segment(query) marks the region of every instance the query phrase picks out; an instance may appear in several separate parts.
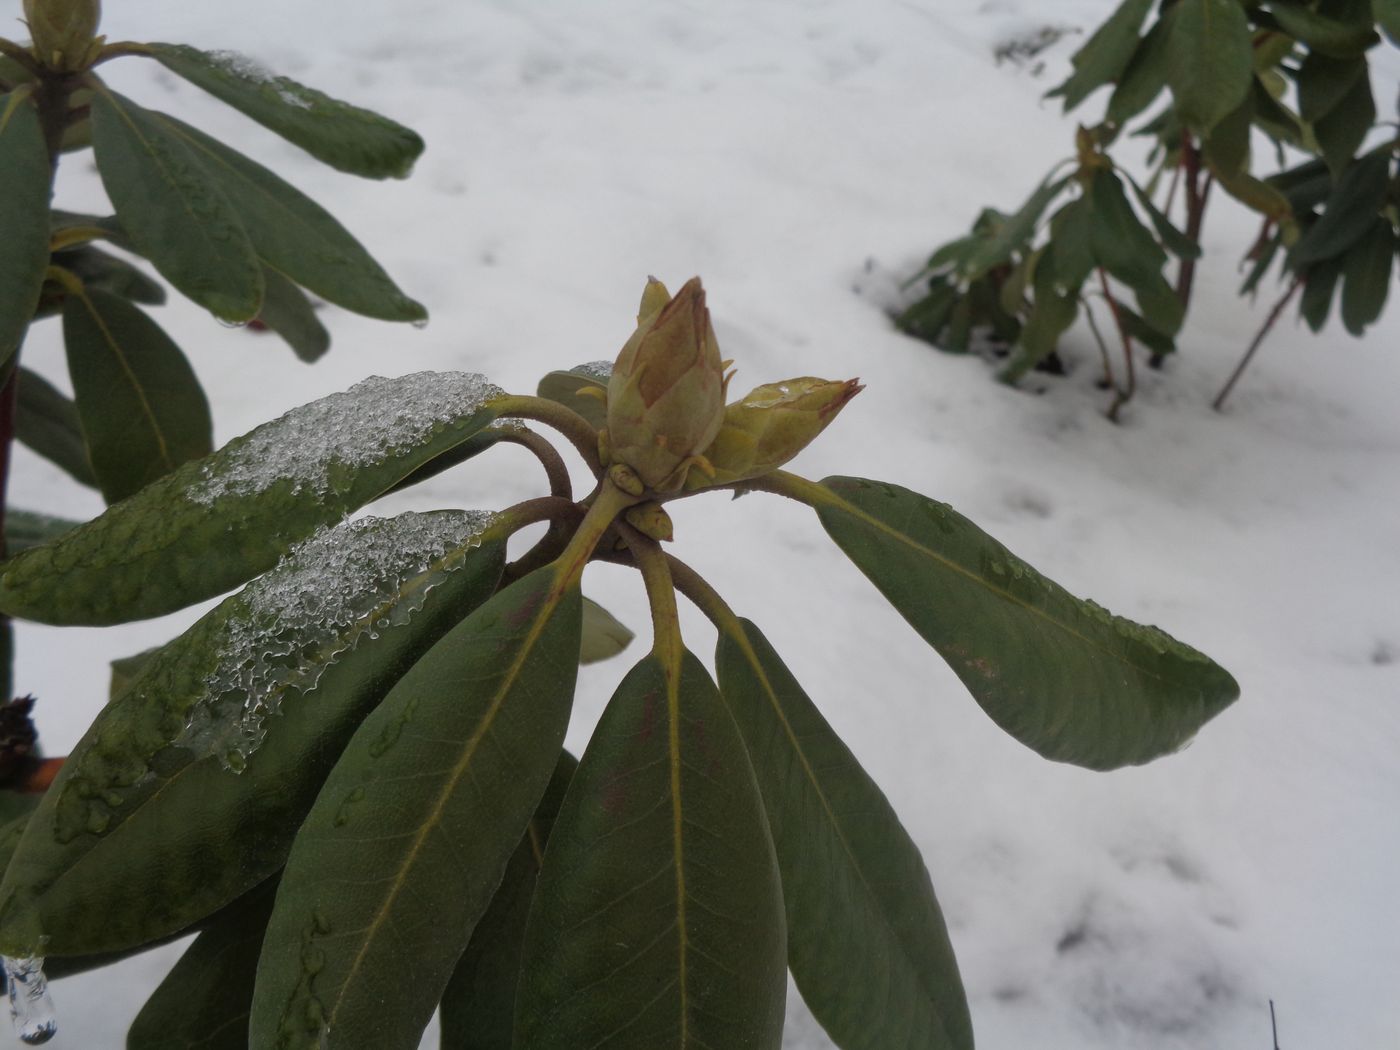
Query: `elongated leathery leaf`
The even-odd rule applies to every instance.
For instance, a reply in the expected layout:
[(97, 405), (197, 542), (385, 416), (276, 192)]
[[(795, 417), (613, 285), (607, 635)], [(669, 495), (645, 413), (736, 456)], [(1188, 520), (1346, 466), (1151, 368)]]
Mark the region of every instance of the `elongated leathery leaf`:
[(149, 276), (132, 263), (87, 244), (55, 252), (51, 264), (69, 271), (86, 286), (116, 294), (128, 300), (149, 305), (162, 305), (168, 300), (165, 286)]
[(824, 495), (813, 497), (822, 523), (838, 544), (923, 638), (944, 657), (985, 711), (1007, 732), (1045, 757), (1095, 769), (1140, 764), (1184, 746), (1201, 726), (1239, 696), (1234, 678), (1207, 657), (1154, 627), (1138, 625), (1073, 596), (1035, 571), (950, 507), (898, 486), (855, 478), (831, 477), (821, 483)]
[(39, 374), (20, 366), (16, 418), (16, 438), (32, 451), (53, 463), (81, 484), (96, 488), (97, 482), (92, 470), (76, 407), (73, 402)]
[(722, 694), (739, 726), (757, 774), (780, 866), (787, 919), (789, 966), (809, 1008), (842, 1050), (884, 1050), (893, 1046), (946, 1050), (972, 1050), (973, 1038), (969, 1012), (948, 933), (922, 857), (880, 790), (824, 719), (754, 624), (745, 621), (721, 627), (716, 660)]
[(772, 1050), (780, 1046), (786, 986), (784, 921), (776, 861), (748, 755), (708, 673), (694, 656), (685, 652), (677, 681), (654, 654), (641, 661), (624, 679), (609, 703), (577, 770), (549, 841), (527, 928), (516, 1014), (516, 1050), (561, 1050), (592, 1046), (612, 1050), (689, 1050), (703, 1047)]
[[(568, 407), (582, 416), (596, 429), (606, 426), (606, 392), (612, 364), (606, 361), (597, 361), (578, 365), (568, 370), (551, 371), (540, 380), (537, 390), (538, 396), (555, 401)], [(596, 391), (605, 396), (595, 396), (579, 391)]]
[(1074, 71), (1066, 81), (1050, 92), (1048, 97), (1063, 96), (1065, 112), (1072, 110), (1099, 86), (1119, 80), (1132, 58), (1139, 41), (1139, 32), (1146, 15), (1153, 5), (1153, 0), (1123, 0), (1115, 11), (1071, 58)]
[(252, 1045), (290, 1050), (414, 1050), (471, 935), (494, 894), (556, 767), (571, 708), (579, 645), (580, 597), (576, 583), (564, 591), (554, 568), (546, 566), (502, 591), (450, 632), (403, 678), (355, 734), (325, 784), (293, 845), (262, 954), (250, 1030)]
[(256, 317), (263, 295), (262, 274), (254, 249), (232, 205), (185, 144), (141, 106), (103, 87), (92, 101), (95, 159), (122, 228), (136, 247), (181, 292), (225, 321), (244, 322)]
[(441, 1050), (512, 1050), (517, 979), (526, 920), (548, 838), (578, 761), (564, 752), (523, 839), (509, 861), (505, 875), (488, 908), (473, 931), (469, 943), (443, 995), (441, 1006)]
[(221, 913), (199, 934), (141, 1009), (128, 1032), (127, 1050), (246, 1050), (248, 1044), (247, 1027), (258, 960), (278, 881), (272, 878)]
[(1120, 76), (1106, 109), (1106, 119), (1121, 127), (1149, 106), (1167, 85), (1168, 51), (1171, 24), (1170, 17), (1157, 20), (1138, 46), (1129, 63)]
[(602, 661), (617, 655), (627, 648), (634, 636), (633, 632), (599, 604), (585, 597), (583, 605), (583, 613), (580, 664), (588, 664)]
[(8, 551), (18, 552), (50, 541), (78, 526), (79, 522), (11, 507), (6, 510), (5, 527), (5, 537)]
[(278, 271), (329, 301), (363, 315), (393, 321), (418, 321), (428, 317), (422, 305), (407, 297), (352, 235), (328, 212), (271, 171), (200, 131), (166, 114), (152, 113), (153, 120), (183, 142), (234, 207), (258, 255)]
[(166, 67), (336, 169), (369, 178), (406, 177), (425, 146), (421, 138), (411, 130), (371, 111), (348, 105), (290, 79), (267, 72), (246, 57), (230, 52), (206, 52), (184, 45), (157, 43), (148, 45), (147, 52)]
[(0, 612), (48, 623), (105, 625), (160, 615), (221, 593), (270, 568), (291, 544), (378, 497), (420, 468), (467, 441), (497, 418), (488, 401), (502, 392), (477, 374), (424, 372), (392, 379), (372, 377), (350, 389), (301, 407), (234, 440), (204, 460), (188, 463), (51, 545), (26, 552), (7, 563), (0, 579)]
[(49, 258), (49, 231), (48, 212), (52, 174), (46, 145), (37, 112), (27, 89), (0, 95), (0, 232), (0, 290), (0, 366), (7, 362), (22, 342), (38, 303)]
[(1361, 147), (1376, 121), (1377, 112), (1369, 75), (1369, 67), (1363, 63), (1362, 71), (1339, 102), (1325, 116), (1318, 119), (1313, 126), (1314, 136), (1334, 177), (1343, 177), (1354, 156)]
[(313, 305), (303, 291), (296, 284), (276, 270), (264, 267), (266, 293), (258, 320), (280, 336), (291, 348), (299, 359), (308, 363), (316, 361), (328, 351), (331, 341), (329, 333), (317, 317)]
[(1339, 255), (1356, 243), (1371, 227), (1386, 198), (1390, 163), (1387, 151), (1377, 151), (1360, 158), (1350, 165), (1329, 196), (1322, 217), (1312, 224), (1294, 246), (1289, 261), (1296, 266)]
[(86, 439), (90, 461), (105, 499), (110, 503), (123, 499), (184, 463), (212, 452), (212, 423), (208, 401), (184, 353), (155, 322), (124, 298), (91, 288), (80, 295), (70, 295), (63, 310), (64, 340), (76, 405)]
[(366, 518), (322, 533), (294, 550), (280, 566), (226, 601), (146, 662), (128, 688), (105, 708), (68, 758), (38, 811), (0, 889), (0, 950), (21, 955), (45, 935), (50, 956), (123, 950), (172, 933), (209, 914), (278, 869), (343, 742), (416, 658), (493, 591), (503, 566), (504, 542), (478, 513), (438, 512), (380, 521)]
[(1071, 175), (1056, 179), (1047, 178), (1033, 193), (1016, 213), (1008, 218), (991, 237), (980, 243), (961, 266), (960, 271), (966, 278), (976, 278), (1009, 258), (1013, 251), (1032, 238), (1038, 223), (1046, 207), (1069, 183)]
[(1208, 135), (1214, 125), (1236, 108), (1249, 91), (1253, 76), (1253, 51), (1249, 26), (1243, 7), (1237, 0), (1180, 0), (1170, 13), (1172, 27), (1168, 45), (1167, 75), (1181, 120), (1200, 136)]
[(1388, 219), (1377, 217), (1371, 227), (1346, 254), (1343, 270), (1343, 285), (1341, 303), (1341, 317), (1348, 332), (1359, 337), (1366, 327), (1375, 322), (1382, 312), (1389, 290), (1393, 258), (1396, 252), (1397, 240)]

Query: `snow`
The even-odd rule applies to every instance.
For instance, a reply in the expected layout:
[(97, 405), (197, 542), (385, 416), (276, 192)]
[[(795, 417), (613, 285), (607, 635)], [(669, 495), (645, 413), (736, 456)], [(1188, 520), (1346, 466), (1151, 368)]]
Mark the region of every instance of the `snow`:
[[(1289, 319), (1274, 332), (1222, 415), (1207, 406), (1282, 289), (1267, 285), (1252, 308), (1239, 308), (1237, 263), (1257, 224), (1219, 194), (1212, 202), (1193, 312), (1165, 373), (1147, 372), (1119, 427), (1105, 421), (1090, 333), (1079, 325), (1064, 343), (1074, 372), (1004, 389), (978, 359), (947, 357), (893, 332), (879, 306), (937, 243), (964, 232), (984, 204), (1010, 211), (1072, 146), (1074, 120), (1039, 98), (1066, 70), (1077, 32), (1025, 61), (995, 61), (999, 45), (1034, 37), (1049, 17), (1027, 0), (712, 0), (708, 3), (406, 0), (392, 9), (249, 1), (229, 7), (131, 0), (106, 12), (110, 36), (241, 50), (261, 65), (410, 124), (429, 147), (409, 181), (366, 183), (329, 171), (152, 63), (126, 59), (102, 70), (117, 89), (229, 138), (330, 207), (434, 318), (426, 332), (324, 311), (336, 343), (324, 361), (307, 368), (272, 337), (224, 329), (183, 303), (158, 312), (209, 388), (220, 441), (371, 375), (470, 370), (523, 394), (548, 370), (615, 354), (630, 333), (637, 297), (649, 273), (674, 286), (701, 274), (724, 355), (735, 359), (742, 387), (804, 375), (862, 379), (867, 388), (792, 466), (803, 475), (864, 474), (944, 498), (1062, 586), (1209, 652), (1239, 678), (1244, 695), (1183, 753), (1143, 768), (1102, 775), (1046, 763), (998, 731), (941, 663), (832, 546), (807, 508), (766, 496), (694, 498), (672, 506), (676, 551), (757, 623), (888, 795), (927, 859), (959, 953), (982, 1049), (1103, 1050), (1268, 1047), (1271, 998), (1283, 1047), (1394, 1046), (1400, 1039), (1400, 909), (1393, 886), (1400, 853), (1400, 544), (1399, 307), (1358, 342), (1332, 324), (1317, 338)], [(17, 688), (35, 692), (45, 748), (61, 755), (106, 697), (106, 662), (174, 636), (199, 610), (157, 621), (107, 631), (20, 627)], [(55, 985), (61, 1047), (109, 1047), (175, 956), (172, 948)], [(448, 506), (504, 506), (541, 493), (544, 477), (525, 452), (504, 446), (373, 508), (378, 515)], [(96, 513), (97, 499), (24, 452), (11, 485), (16, 505), (75, 517)], [(585, 590), (644, 636), (648, 621), (639, 581), (623, 569), (590, 568)], [(571, 747), (580, 748), (630, 656), (582, 669)], [(59, 206), (93, 208), (102, 190), (86, 159), (75, 157), (61, 174)], [(55, 323), (31, 338), (25, 362), (67, 388)], [(793, 1050), (830, 1046), (793, 994), (785, 1046)], [(1110, 0), (1055, 4), (1055, 27), (1090, 28), (1112, 7)], [(708, 660), (714, 631), (684, 606), (684, 636)], [(1377, 98), (1394, 98), (1398, 52), (1380, 48)], [(18, 0), (0, 0), (0, 21), (13, 27)]]

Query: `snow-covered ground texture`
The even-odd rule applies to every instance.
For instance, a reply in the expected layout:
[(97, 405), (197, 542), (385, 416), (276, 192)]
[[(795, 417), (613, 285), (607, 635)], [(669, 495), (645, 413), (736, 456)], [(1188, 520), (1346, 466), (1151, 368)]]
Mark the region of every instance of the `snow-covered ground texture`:
[[(766, 497), (693, 499), (676, 508), (676, 549), (761, 627), (888, 795), (926, 857), (953, 933), (983, 1050), (1267, 1049), (1270, 998), (1277, 1002), (1280, 1044), (1294, 1050), (1400, 1046), (1400, 821), (1400, 306), (1362, 340), (1281, 323), (1223, 415), (1207, 406), (1278, 292), (1245, 309), (1233, 293), (1254, 220), (1221, 196), (1212, 202), (1196, 299), (1176, 361), (1151, 374), (1119, 427), (1105, 421), (1088, 330), (1067, 337), (1068, 378), (1032, 378), (1021, 392), (996, 385), (981, 360), (944, 356), (893, 331), (880, 306), (886, 287), (990, 204), (1013, 209), (1071, 144), (1074, 125), (1040, 97), (1065, 71), (1078, 31), (1025, 64), (994, 61), (997, 46), (1043, 28), (1089, 29), (1111, 9), (1111, 0), (715, 0), (660, 3), (637, 0), (405, 0), (392, 4), (131, 0), (106, 6), (110, 36), (243, 50), (269, 67), (412, 124), (429, 145), (407, 183), (366, 183), (332, 172), (151, 64), (129, 59), (102, 70), (123, 92), (205, 126), (281, 171), (340, 215), (434, 318), (424, 332), (325, 310), (336, 344), (322, 364), (303, 366), (273, 337), (225, 329), (184, 303), (159, 311), (210, 389), (220, 441), (366, 376), (439, 369), (481, 372), (508, 390), (530, 392), (545, 369), (614, 356), (627, 336), (644, 279), (704, 276), (723, 352), (737, 361), (736, 391), (795, 375), (860, 376), (868, 388), (793, 468), (810, 477), (855, 472), (944, 498), (1065, 587), (1208, 650), (1238, 677), (1244, 695), (1183, 753), (1142, 768), (1102, 775), (1045, 762), (998, 731), (939, 660), (839, 555), (805, 507)], [(21, 629), (18, 688), (35, 693), (47, 752), (65, 753), (104, 700), (108, 660), (168, 639), (191, 614), (115, 630)], [(174, 948), (55, 986), (63, 1048), (111, 1047), (173, 957)], [(520, 450), (503, 448), (374, 510), (501, 507), (538, 493), (540, 472)], [(11, 492), (15, 504), (79, 517), (100, 506), (43, 463), (22, 453)], [(647, 638), (641, 584), (623, 569), (591, 569), (585, 588)], [(580, 747), (629, 659), (584, 669), (570, 746)], [(101, 186), (85, 158), (63, 168), (59, 203), (96, 207)], [(26, 362), (66, 386), (55, 324), (45, 324), (25, 349)], [(794, 1050), (831, 1046), (793, 994), (786, 1045)], [(688, 608), (683, 627), (693, 650), (712, 652), (713, 630)], [(12, 27), (19, 0), (2, 0), (0, 23)], [(1394, 98), (1393, 62), (1377, 96)]]

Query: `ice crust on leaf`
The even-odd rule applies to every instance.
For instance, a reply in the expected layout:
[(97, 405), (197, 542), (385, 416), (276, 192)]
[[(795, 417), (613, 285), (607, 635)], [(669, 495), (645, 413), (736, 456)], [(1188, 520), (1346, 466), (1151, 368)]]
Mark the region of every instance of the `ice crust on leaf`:
[(239, 772), (265, 737), (267, 718), (276, 713), (287, 687), (310, 692), (337, 655), (354, 647), (361, 637), (376, 638), (381, 630), (404, 624), (423, 606), (429, 589), (461, 564), (466, 552), (476, 546), (495, 516), (481, 511), (441, 511), (424, 514), (406, 513), (391, 519), (366, 517), (321, 530), (293, 548), (275, 568), (247, 586), (237, 598), (241, 615), (230, 617), (202, 698), (195, 704), (175, 745), (218, 757), (225, 767)]
[(12, 1021), (20, 1041), (27, 1045), (40, 1045), (49, 1041), (57, 1031), (56, 1018), (41, 957), (14, 957), (4, 956), (3, 961)]
[(253, 431), (226, 449), (216, 473), (206, 467), (203, 481), (187, 490), (187, 499), (209, 507), (222, 497), (255, 495), (280, 480), (291, 479), (294, 493), (322, 494), (337, 486), (337, 473), (373, 464), (389, 454), (421, 443), (433, 430), (480, 408), (484, 403), (505, 393), (481, 375), (472, 373), (421, 372), (394, 378), (370, 377), (350, 388), (293, 410)]
[(611, 378), (613, 362), (605, 360), (598, 360), (580, 364), (573, 367), (568, 371), (584, 376), (605, 381)]

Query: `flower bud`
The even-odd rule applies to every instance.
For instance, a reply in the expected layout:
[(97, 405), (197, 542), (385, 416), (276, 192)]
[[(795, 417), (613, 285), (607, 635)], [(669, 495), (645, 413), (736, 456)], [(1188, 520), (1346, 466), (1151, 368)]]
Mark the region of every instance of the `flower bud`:
[(101, 9), (100, 0), (23, 0), (23, 8), (36, 54), (42, 63), (64, 71), (78, 70), (85, 65), (100, 21)]
[(863, 389), (858, 380), (828, 381), (811, 377), (803, 377), (759, 387), (726, 408), (720, 431), (703, 455), (714, 472), (713, 477), (694, 473), (688, 479), (687, 488), (696, 489), (759, 477), (783, 465), (814, 440), (851, 398)]
[(678, 491), (697, 456), (715, 439), (722, 421), (727, 382), (700, 280), (694, 277), (671, 299), (660, 282), (651, 279), (643, 295), (638, 326), (618, 356), (608, 385), (607, 446), (612, 460), (629, 465), (649, 488), (659, 492)]

